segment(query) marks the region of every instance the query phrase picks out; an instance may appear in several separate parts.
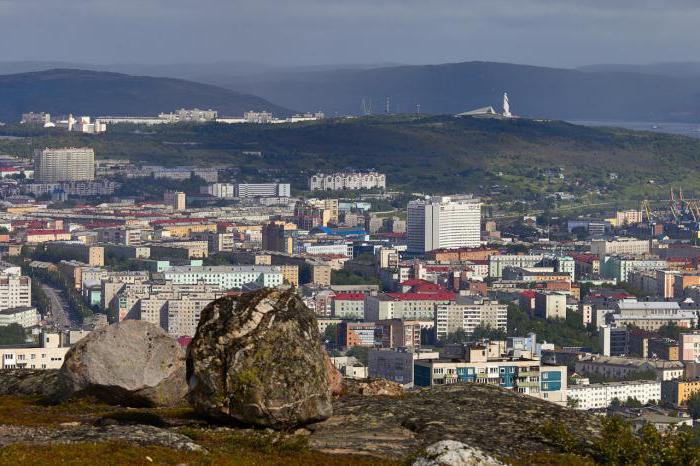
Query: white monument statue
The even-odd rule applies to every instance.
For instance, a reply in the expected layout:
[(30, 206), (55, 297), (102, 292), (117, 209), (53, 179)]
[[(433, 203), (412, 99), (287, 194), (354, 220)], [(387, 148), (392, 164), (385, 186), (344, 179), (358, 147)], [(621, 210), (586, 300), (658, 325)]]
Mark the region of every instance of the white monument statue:
[(503, 116), (508, 118), (512, 117), (510, 110), (509, 100), (507, 92), (504, 92), (503, 99)]

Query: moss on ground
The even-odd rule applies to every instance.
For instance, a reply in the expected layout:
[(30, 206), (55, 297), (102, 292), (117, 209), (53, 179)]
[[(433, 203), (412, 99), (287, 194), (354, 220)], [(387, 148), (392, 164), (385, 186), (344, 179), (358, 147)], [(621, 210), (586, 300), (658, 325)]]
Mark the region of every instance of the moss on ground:
[(190, 408), (132, 409), (103, 405), (81, 400), (54, 406), (42, 405), (33, 397), (0, 396), (0, 424), (44, 427), (59, 427), (62, 423), (77, 422), (91, 424), (102, 419), (108, 419), (128, 424), (139, 423), (154, 425), (170, 424), (173, 431), (187, 436), (206, 449), (207, 453), (177, 450), (159, 446), (143, 447), (124, 442), (83, 442), (54, 445), (29, 445), (15, 444), (0, 449), (0, 464), (105, 465), (151, 465), (155, 464), (220, 465), (288, 465), (292, 466), (335, 465), (361, 466), (370, 465), (398, 465), (403, 463), (362, 456), (332, 455), (308, 449), (306, 436), (288, 436), (265, 430), (237, 429), (213, 429), (196, 416)]

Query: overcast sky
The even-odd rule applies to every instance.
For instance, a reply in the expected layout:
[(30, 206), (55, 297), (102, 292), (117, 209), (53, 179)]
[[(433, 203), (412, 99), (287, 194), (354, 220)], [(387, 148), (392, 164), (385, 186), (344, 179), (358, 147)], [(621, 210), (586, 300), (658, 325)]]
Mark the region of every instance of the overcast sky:
[(250, 61), (280, 65), (352, 63), (440, 63), (453, 61), (486, 60), (568, 67), (596, 63), (645, 63), (663, 61), (700, 61), (700, 0), (295, 0), (0, 0), (0, 61), (27, 60), (69, 61), (103, 64), (123, 62), (148, 63), (170, 63), (228, 61)]

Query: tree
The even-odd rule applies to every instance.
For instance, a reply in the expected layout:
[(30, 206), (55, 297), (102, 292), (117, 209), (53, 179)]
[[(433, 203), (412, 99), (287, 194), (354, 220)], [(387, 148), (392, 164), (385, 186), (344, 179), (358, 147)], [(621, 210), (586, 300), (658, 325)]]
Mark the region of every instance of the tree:
[(470, 340), (469, 336), (464, 330), (460, 328), (455, 331), (448, 334), (445, 339), (445, 343), (465, 343)]
[(338, 325), (336, 324), (329, 324), (324, 331), (323, 338), (324, 341), (328, 346), (333, 347), (337, 346), (337, 342), (338, 338), (337, 339)]
[(23, 327), (17, 324), (12, 324), (5, 326), (0, 326), (0, 345), (13, 345), (25, 343), (26, 336), (25, 331)]
[(346, 355), (354, 357), (359, 361), (365, 366), (367, 366), (369, 362), (369, 350), (372, 348), (360, 346), (354, 346), (346, 352)]
[(624, 404), (625, 407), (630, 408), (640, 408), (643, 406), (641, 402), (636, 398), (630, 397), (628, 397)]
[(580, 404), (580, 400), (576, 398), (568, 397), (567, 398), (567, 407), (573, 409), (577, 409)]
[(687, 404), (688, 412), (693, 419), (696, 420), (700, 419), (700, 392), (695, 392), (688, 398)]
[(621, 401), (616, 397), (611, 400), (610, 407), (614, 409), (617, 408), (621, 407), (622, 405)]

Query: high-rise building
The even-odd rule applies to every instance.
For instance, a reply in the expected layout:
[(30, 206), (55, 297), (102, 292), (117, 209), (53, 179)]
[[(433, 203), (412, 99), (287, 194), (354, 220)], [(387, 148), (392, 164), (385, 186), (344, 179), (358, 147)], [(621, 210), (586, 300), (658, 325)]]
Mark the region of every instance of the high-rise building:
[(407, 232), (408, 252), (422, 253), (438, 249), (452, 249), (466, 247), (476, 247), (480, 245), (481, 205), (480, 199), (470, 196), (448, 196), (430, 199), (410, 201), (408, 205)]
[(90, 148), (70, 148), (52, 149), (46, 148), (42, 150), (36, 150), (34, 156), (34, 176), (37, 183), (50, 183), (66, 181), (89, 180), (94, 180), (95, 176), (94, 150)]
[(184, 192), (172, 191), (166, 191), (164, 194), (164, 202), (170, 206), (173, 210), (180, 211), (185, 210), (186, 206), (186, 195)]

